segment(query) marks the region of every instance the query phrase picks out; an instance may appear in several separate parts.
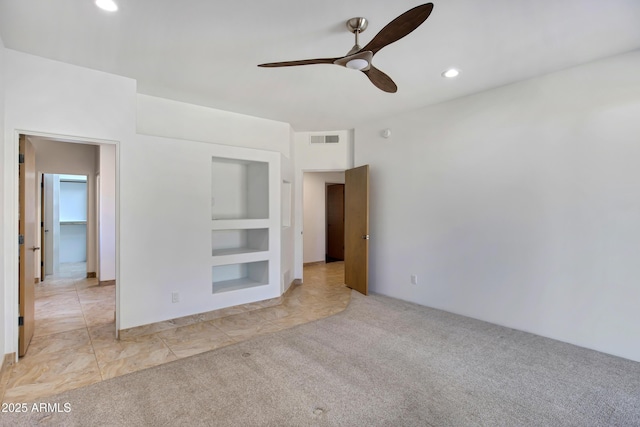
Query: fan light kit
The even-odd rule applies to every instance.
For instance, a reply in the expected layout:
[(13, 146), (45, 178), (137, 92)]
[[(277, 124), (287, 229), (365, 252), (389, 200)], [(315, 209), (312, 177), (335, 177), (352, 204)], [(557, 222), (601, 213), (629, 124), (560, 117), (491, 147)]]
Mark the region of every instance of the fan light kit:
[(397, 92), (397, 86), (390, 77), (373, 66), (372, 61), (373, 57), (379, 50), (392, 43), (399, 40), (412, 32), (422, 24), (430, 15), (433, 9), (433, 3), (428, 3), (416, 7), (400, 15), (388, 24), (364, 47), (359, 46), (359, 34), (366, 30), (368, 23), (367, 19), (360, 17), (350, 19), (346, 23), (348, 30), (355, 35), (355, 44), (349, 52), (343, 57), (313, 59), (260, 64), (259, 67), (282, 67), (317, 64), (334, 64), (363, 72), (375, 86), (386, 92), (393, 93)]
[(99, 8), (105, 10), (105, 11), (114, 12), (118, 10), (118, 6), (117, 5), (113, 0), (96, 0), (95, 3)]
[(351, 69), (360, 70), (360, 71), (368, 67), (370, 65), (369, 64), (366, 59), (356, 58), (348, 61), (345, 65), (346, 67)]

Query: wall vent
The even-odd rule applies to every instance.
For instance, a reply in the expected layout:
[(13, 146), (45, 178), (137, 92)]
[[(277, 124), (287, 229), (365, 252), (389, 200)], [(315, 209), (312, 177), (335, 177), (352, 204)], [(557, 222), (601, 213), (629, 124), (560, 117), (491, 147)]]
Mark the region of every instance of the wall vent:
[(313, 144), (322, 144), (335, 143), (339, 143), (339, 135), (310, 135), (310, 143)]

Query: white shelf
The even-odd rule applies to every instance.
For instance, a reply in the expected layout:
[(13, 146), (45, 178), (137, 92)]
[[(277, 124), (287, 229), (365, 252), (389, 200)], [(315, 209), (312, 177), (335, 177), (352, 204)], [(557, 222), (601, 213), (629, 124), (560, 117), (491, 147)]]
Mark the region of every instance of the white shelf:
[(250, 262), (213, 266), (212, 269), (212, 292), (216, 293), (242, 289), (265, 285), (269, 285), (269, 263), (267, 259), (263, 261)]
[(269, 228), (259, 228), (243, 229), (222, 229), (212, 230), (211, 235), (212, 255), (216, 256), (243, 253), (269, 251)]
[(268, 252), (260, 249), (256, 249), (245, 247), (240, 247), (238, 248), (220, 249), (211, 251), (214, 257), (219, 257), (233, 255), (250, 254), (263, 252), (268, 255)]
[(214, 266), (218, 266), (241, 263), (249, 263), (269, 260), (269, 252), (265, 251), (255, 251), (251, 252), (244, 252), (232, 253), (221, 255), (213, 255), (211, 265)]
[(235, 279), (213, 283), (213, 294), (219, 293), (239, 290), (261, 286), (267, 285), (267, 283), (258, 282), (247, 278), (242, 278), (238, 279)]
[(281, 203), (280, 154), (259, 150), (242, 150), (230, 147), (222, 147), (211, 158), (211, 221), (210, 226), (211, 240), (210, 253), (211, 282), (213, 297), (220, 303), (227, 304), (232, 301), (236, 304), (252, 302), (271, 297), (280, 290), (280, 247)]
[(233, 229), (244, 229), (267, 228), (270, 226), (270, 219), (213, 219), (212, 222), (212, 229), (218, 230)]

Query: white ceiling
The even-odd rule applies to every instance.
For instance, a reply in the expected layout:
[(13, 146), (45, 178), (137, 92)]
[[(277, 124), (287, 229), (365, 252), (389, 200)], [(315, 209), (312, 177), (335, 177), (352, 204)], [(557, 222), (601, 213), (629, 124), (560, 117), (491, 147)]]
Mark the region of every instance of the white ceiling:
[[(362, 73), (333, 65), (318, 65), (282, 68), (257, 68), (258, 63), (342, 56), (353, 46), (353, 35), (344, 27), (347, 19), (361, 15), (369, 19), (369, 27), (360, 38), (363, 46), (390, 20), (422, 2), (377, 0), (326, 0), (313, 2), (297, 0), (116, 0), (121, 10), (113, 14), (97, 9), (91, 0), (0, 0), (0, 35), (8, 48), (137, 79), (138, 92), (291, 123), (296, 131), (348, 129), (363, 121), (373, 120), (620, 53), (640, 48), (640, 0), (434, 0), (434, 11), (427, 21), (409, 36), (381, 50), (374, 58), (374, 65), (392, 77), (400, 89), (392, 95), (375, 88)], [(447, 81), (439, 74), (451, 65), (462, 69), (461, 77)]]

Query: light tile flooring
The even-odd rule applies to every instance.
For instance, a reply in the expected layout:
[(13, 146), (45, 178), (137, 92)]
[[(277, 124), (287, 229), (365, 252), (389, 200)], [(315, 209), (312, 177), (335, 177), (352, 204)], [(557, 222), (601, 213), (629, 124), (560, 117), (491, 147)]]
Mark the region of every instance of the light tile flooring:
[(288, 292), (280, 305), (263, 308), (258, 304), (256, 309), (248, 305), (228, 312), (240, 312), (228, 316), (145, 335), (116, 340), (114, 318), (115, 286), (98, 286), (97, 279), (82, 278), (85, 274), (81, 267), (73, 268), (55, 278), (49, 279), (36, 286), (36, 323), (34, 336), (26, 356), (8, 369), (0, 380), (0, 396), (3, 402), (23, 403), (125, 374), (228, 345), (332, 315), (345, 309), (350, 300), (350, 290), (344, 286), (344, 266), (342, 262), (309, 266), (304, 268), (304, 284), (295, 286)]

